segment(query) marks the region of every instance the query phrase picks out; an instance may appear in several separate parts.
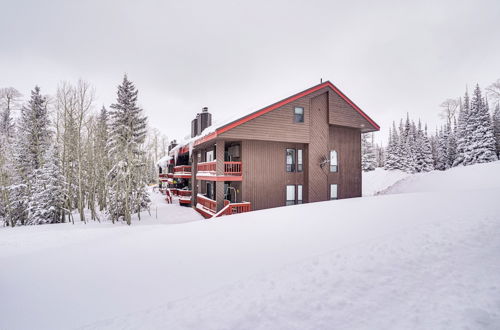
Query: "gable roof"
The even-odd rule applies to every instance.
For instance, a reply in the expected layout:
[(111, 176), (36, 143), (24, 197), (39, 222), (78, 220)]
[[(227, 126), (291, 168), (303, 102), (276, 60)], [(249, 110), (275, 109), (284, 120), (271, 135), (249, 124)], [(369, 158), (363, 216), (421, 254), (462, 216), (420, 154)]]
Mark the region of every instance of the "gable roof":
[(243, 124), (251, 120), (290, 103), (302, 97), (306, 96), (324, 88), (328, 87), (338, 95), (346, 102), (365, 119), (366, 119), (373, 128), (378, 131), (381, 127), (377, 124), (364, 112), (332, 83), (330, 81), (326, 81), (317, 85), (295, 94), (275, 103), (237, 119), (223, 124), (217, 127), (211, 127), (207, 128), (207, 133), (204, 135), (192, 138), (183, 144), (178, 146), (181, 154), (189, 151), (187, 144), (191, 144), (195, 146), (211, 140), (215, 138), (219, 135)]
[(223, 125), (215, 129), (215, 131), (207, 135), (197, 139), (194, 144), (198, 145), (212, 139), (221, 134), (245, 123), (253, 119), (261, 116), (271, 111), (283, 106), (300, 98), (308, 95), (324, 88), (329, 87), (345, 101), (356, 111), (372, 125), (375, 130), (379, 130), (381, 128), (374, 121), (353, 102), (334, 85), (329, 81), (317, 85), (279, 101), (266, 107), (244, 116), (238, 119)]

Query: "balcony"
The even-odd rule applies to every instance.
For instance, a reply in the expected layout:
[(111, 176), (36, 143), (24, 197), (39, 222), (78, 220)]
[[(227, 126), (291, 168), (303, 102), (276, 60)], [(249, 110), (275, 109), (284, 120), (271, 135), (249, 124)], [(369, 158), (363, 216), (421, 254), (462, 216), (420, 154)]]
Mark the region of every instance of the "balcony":
[(251, 210), (251, 204), (250, 202), (230, 203), (228, 202), (230, 201), (225, 200), (225, 207), (220, 211), (216, 214), (215, 213), (214, 217), (221, 217), (221, 216), (237, 214), (241, 213), (250, 212)]
[(173, 176), (175, 178), (183, 178), (187, 179), (191, 178), (191, 166), (189, 165), (182, 165), (174, 167), (174, 171)]
[(217, 202), (203, 195), (199, 194), (197, 196), (197, 201), (198, 205), (197, 206), (197, 210), (205, 217), (209, 217), (213, 216), (216, 212), (217, 208)]
[(181, 189), (177, 191), (177, 195), (179, 196), (179, 204), (183, 205), (190, 204), (191, 202), (191, 197), (192, 191), (190, 190), (183, 190)]
[(198, 180), (217, 181), (242, 181), (242, 162), (224, 162), (224, 173), (221, 175), (217, 175), (216, 170), (217, 165), (217, 161), (212, 161), (208, 162), (199, 163), (197, 167), (197, 172), (196, 177)]

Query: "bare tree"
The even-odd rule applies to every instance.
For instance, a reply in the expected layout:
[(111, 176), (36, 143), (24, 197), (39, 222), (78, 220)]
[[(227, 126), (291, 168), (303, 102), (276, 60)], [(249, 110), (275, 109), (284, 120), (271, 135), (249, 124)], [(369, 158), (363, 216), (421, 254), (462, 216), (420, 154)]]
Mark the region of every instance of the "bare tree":
[(500, 79), (498, 79), (489, 86), (486, 88), (486, 92), (489, 97), (497, 103), (500, 103)]
[(440, 113), (440, 117), (448, 121), (446, 122), (451, 126), (455, 122), (457, 113), (460, 103), (460, 99), (458, 98), (450, 98), (443, 101), (440, 105), (441, 109)]

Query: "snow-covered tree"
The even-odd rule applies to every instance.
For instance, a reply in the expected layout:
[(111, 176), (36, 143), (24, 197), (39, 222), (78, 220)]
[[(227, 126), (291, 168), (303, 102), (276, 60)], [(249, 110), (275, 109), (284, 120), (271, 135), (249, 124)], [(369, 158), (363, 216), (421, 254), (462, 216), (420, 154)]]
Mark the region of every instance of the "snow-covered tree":
[(459, 111), (458, 121), (456, 129), (456, 138), (457, 144), (456, 153), (456, 157), (454, 161), (453, 166), (463, 165), (467, 156), (467, 150), (469, 143), (468, 126), (470, 103), (469, 99), (468, 92), (466, 91), (463, 102), (460, 102)]
[(27, 224), (35, 224), (58, 223), (64, 221), (63, 212), (64, 214), (65, 190), (65, 184), (61, 169), (59, 155), (55, 146), (51, 146), (45, 154), (45, 161), (41, 168), (34, 170), (33, 181), (31, 193), (28, 197), (28, 215)]
[(466, 148), (466, 154), (464, 162), (465, 165), (480, 163), (490, 162), (498, 159), (496, 153), (496, 145), (489, 110), (486, 103), (481, 94), (480, 85), (476, 85), (471, 102), (466, 131), (469, 143)]
[(38, 85), (31, 93), (31, 98), (27, 105), (22, 107), (13, 148), (13, 164), (16, 174), (9, 189), (9, 208), (10, 218), (9, 222), (13, 226), (19, 223), (23, 225), (28, 223), (29, 212), (29, 202), (36, 185), (34, 181), (36, 174), (43, 167), (45, 160), (45, 152), (49, 149), (51, 141), (51, 132), (49, 126), (50, 122), (47, 110), (46, 98), (41, 95)]
[(122, 84), (118, 87), (117, 102), (111, 105), (110, 117), (109, 148), (113, 165), (109, 174), (110, 189), (108, 201), (109, 210), (108, 211), (113, 222), (120, 219), (124, 220), (127, 224), (131, 225), (131, 215), (147, 208), (150, 202), (149, 197), (144, 187), (147, 183), (145, 154), (143, 147), (146, 136), (146, 123), (147, 119), (143, 114), (143, 110), (137, 106), (137, 91), (133, 83), (125, 75)]
[(400, 150), (399, 141), (400, 139), (394, 121), (392, 127), (389, 131), (389, 135), (388, 144), (386, 150), (386, 157), (385, 162), (384, 169), (391, 170), (400, 169)]
[(375, 147), (376, 163), (376, 167), (383, 168), (385, 165), (385, 161), (386, 155), (384, 147), (382, 145), (376, 144)]
[(108, 144), (109, 130), (109, 114), (105, 107), (103, 106), (97, 119), (95, 135), (95, 149), (96, 161), (99, 163), (96, 169), (97, 181), (97, 199), (100, 211), (105, 210), (108, 192), (107, 177), (111, 167)]
[(497, 156), (500, 157), (500, 103), (497, 103), (492, 117), (493, 127), (494, 136), (496, 141), (496, 148)]
[(366, 172), (369, 171), (375, 170), (377, 163), (375, 152), (373, 144), (373, 132), (371, 135), (371, 141), (370, 141), (367, 133), (361, 135), (361, 140), (362, 162), (362, 170)]
[(416, 160), (416, 164), (415, 168), (416, 172), (427, 172), (433, 170), (434, 166), (433, 161), (431, 144), (427, 135), (427, 129), (425, 126), (425, 132), (422, 128), (420, 120), (418, 123), (418, 127), (416, 132), (415, 147)]

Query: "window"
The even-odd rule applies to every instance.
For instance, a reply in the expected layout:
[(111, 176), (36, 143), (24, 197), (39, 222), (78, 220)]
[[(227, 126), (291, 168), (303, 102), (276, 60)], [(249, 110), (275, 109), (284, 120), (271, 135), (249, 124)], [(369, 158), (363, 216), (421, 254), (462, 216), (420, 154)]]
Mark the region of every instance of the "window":
[(297, 172), (302, 172), (303, 170), (303, 151), (302, 149), (298, 149), (297, 152)]
[(216, 185), (212, 184), (214, 183), (208, 182), (206, 184), (206, 197), (210, 199), (214, 199), (215, 198), (214, 187)]
[(286, 205), (294, 205), (295, 203), (295, 185), (287, 185), (286, 188)]
[(286, 171), (289, 172), (295, 172), (295, 149), (286, 149)]
[(335, 150), (331, 150), (330, 153), (330, 172), (337, 172), (338, 170), (338, 166), (337, 153)]
[(330, 198), (331, 200), (338, 199), (338, 185), (336, 184), (331, 184), (330, 187)]
[(297, 204), (302, 204), (303, 200), (302, 193), (302, 185), (297, 185)]
[(297, 123), (303, 123), (304, 121), (304, 108), (302, 107), (295, 107), (294, 110), (294, 122)]
[(212, 149), (211, 151), (207, 151), (206, 154), (206, 161), (209, 162), (213, 161), (214, 159), (214, 152)]

